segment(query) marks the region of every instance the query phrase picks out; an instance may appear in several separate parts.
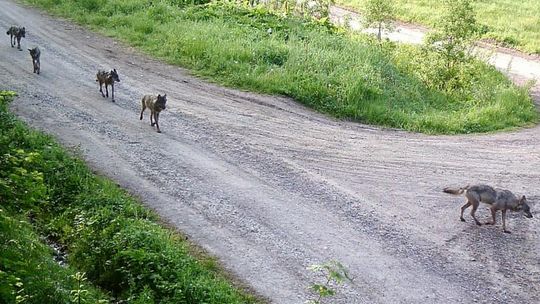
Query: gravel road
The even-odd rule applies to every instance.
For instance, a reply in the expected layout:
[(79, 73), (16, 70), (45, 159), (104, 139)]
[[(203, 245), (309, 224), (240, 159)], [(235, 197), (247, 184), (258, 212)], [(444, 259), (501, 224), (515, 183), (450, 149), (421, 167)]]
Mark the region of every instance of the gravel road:
[[(219, 259), (228, 270), (272, 303), (301, 303), (310, 298), (309, 285), (324, 278), (305, 269), (310, 265), (335, 259), (347, 266), (355, 281), (340, 288), (334, 303), (540, 303), (540, 191), (540, 127), (499, 134), (460, 136), (429, 136), (335, 120), (309, 110), (287, 98), (259, 95), (220, 87), (190, 76), (186, 70), (156, 61), (112, 40), (9, 1), (0, 0), (0, 27), (7, 29), (12, 23), (24, 24), (28, 30), (23, 53), (10, 46), (6, 35), (0, 46), (0, 88), (20, 92), (11, 108), (28, 123), (53, 135), (68, 147), (77, 147), (84, 158), (96, 171), (111, 178), (142, 199), (144, 203)], [(529, 220), (518, 214), (511, 214), (507, 223), (513, 234), (503, 234), (500, 227), (476, 227), (470, 219), (465, 223), (459, 222), (459, 209), (464, 199), (442, 193), (442, 187), (483, 182), (529, 196), (535, 218)], [(138, 120), (140, 99), (144, 94), (167, 93), (169, 106), (160, 117), (161, 135), (150, 126), (147, 115), (143, 121)], [(101, 97), (94, 79), (98, 68), (118, 69), (121, 81), (116, 88), (116, 103)], [(41, 47), (41, 75), (33, 74), (31, 60), (26, 48), (35, 45)], [(480, 207), (479, 218), (489, 218), (488, 209)]]

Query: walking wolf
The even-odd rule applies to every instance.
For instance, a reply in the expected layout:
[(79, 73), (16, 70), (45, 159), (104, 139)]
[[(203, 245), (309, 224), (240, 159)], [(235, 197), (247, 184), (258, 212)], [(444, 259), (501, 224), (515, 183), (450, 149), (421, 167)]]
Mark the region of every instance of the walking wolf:
[(530, 209), (525, 196), (518, 198), (509, 190), (505, 190), (495, 189), (490, 186), (481, 184), (463, 187), (458, 189), (448, 188), (443, 189), (443, 192), (456, 195), (464, 193), (467, 201), (461, 208), (461, 221), (465, 221), (463, 214), (468, 207), (472, 206), (471, 215), (477, 225), (481, 225), (481, 224), (476, 217), (475, 214), (480, 202), (490, 205), (492, 221), (484, 223), (488, 225), (494, 225), (496, 222), (496, 212), (501, 209), (502, 215), (503, 232), (510, 233), (506, 228), (506, 212), (507, 210), (524, 212), (525, 217), (532, 218), (533, 216), (530, 211)]

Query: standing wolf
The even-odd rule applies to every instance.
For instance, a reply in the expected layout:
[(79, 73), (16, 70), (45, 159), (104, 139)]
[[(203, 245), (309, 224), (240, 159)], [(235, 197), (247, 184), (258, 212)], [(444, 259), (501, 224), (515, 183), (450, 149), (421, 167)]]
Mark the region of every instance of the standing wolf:
[(17, 47), (21, 52), (20, 42), (21, 38), (25, 37), (25, 27), (23, 27), (11, 26), (7, 32), (7, 35), (10, 35), (10, 39), (11, 47), (15, 47), (15, 39), (17, 43)]
[[(96, 82), (99, 82), (100, 90), (101, 93), (103, 97), (108, 97), (108, 87), (110, 84), (112, 91), (112, 102), (115, 102), (114, 95), (114, 83), (116, 82), (120, 82), (119, 76), (115, 68), (109, 72), (104, 71), (100, 69), (96, 75)], [(104, 93), (103, 95), (102, 86), (104, 83), (106, 90), (106, 96)]]
[(456, 195), (465, 193), (467, 201), (461, 208), (461, 214), (460, 218), (464, 223), (463, 212), (470, 206), (472, 206), (471, 214), (477, 225), (482, 225), (475, 216), (475, 214), (480, 202), (490, 205), (492, 221), (484, 223), (488, 225), (494, 225), (496, 222), (496, 212), (501, 209), (502, 215), (503, 232), (510, 233), (506, 228), (506, 210), (517, 211), (523, 211), (525, 216), (529, 219), (533, 217), (531, 213), (525, 197), (517, 198), (513, 193), (508, 190), (495, 189), (488, 185), (478, 184), (457, 189), (449, 188), (444, 188), (443, 192)]
[(40, 72), (40, 49), (37, 47), (36, 47), (32, 49), (28, 49), (32, 58), (33, 66), (33, 73), (37, 73), (39, 76)]
[(140, 120), (144, 119), (143, 118), (143, 113), (146, 108), (149, 108), (151, 112), (150, 117), (151, 126), (156, 125), (158, 133), (161, 133), (158, 122), (160, 112), (166, 108), (166, 95), (159, 95), (158, 93), (157, 97), (153, 95), (145, 95), (142, 99), (142, 109), (140, 115)]

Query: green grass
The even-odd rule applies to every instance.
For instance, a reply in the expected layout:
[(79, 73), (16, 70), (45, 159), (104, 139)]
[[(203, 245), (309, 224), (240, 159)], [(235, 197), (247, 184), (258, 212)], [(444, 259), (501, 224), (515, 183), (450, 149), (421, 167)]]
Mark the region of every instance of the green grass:
[[(202, 6), (179, 6), (173, 1), (124, 0), (120, 1), (26, 0), (28, 2), (122, 40), (164, 61), (189, 68), (196, 74), (229, 86), (266, 93), (285, 95), (317, 110), (339, 118), (427, 133), (449, 134), (493, 131), (529, 125), (536, 122), (537, 114), (526, 90), (515, 87), (497, 71), (477, 61), (461, 74), (475, 76), (461, 82), (475, 84), (466, 90), (442, 91), (428, 83), (418, 76), (411, 62), (416, 51), (388, 44), (381, 46), (365, 36), (342, 32), (331, 27), (295, 18), (277, 16), (260, 9), (251, 10), (218, 3)], [(429, 65), (429, 60), (415, 62), (416, 67)], [(274, 34), (266, 33), (270, 27)]]
[[(482, 0), (472, 3), (475, 8), (478, 22), (486, 28), (487, 32), (482, 38), (493, 39), (503, 45), (516, 48), (523, 51), (530, 53), (540, 54), (540, 1), (534, 0), (524, 0), (520, 1), (510, 0)], [(435, 27), (442, 14), (444, 2), (437, 0), (393, 0), (396, 5), (396, 11), (398, 19), (408, 22), (423, 24), (431, 27)], [(362, 11), (367, 0), (337, 0), (336, 3)]]
[[(88, 303), (96, 303), (97, 299), (112, 298), (133, 303), (254, 303), (258, 300), (233, 286), (224, 276), (214, 259), (200, 254), (196, 259), (191, 253), (200, 251), (186, 242), (182, 236), (161, 226), (158, 217), (109, 180), (95, 176), (83, 162), (69, 155), (49, 136), (30, 129), (7, 111), (8, 98), (0, 91), (0, 251), (0, 303), (11, 303), (17, 292), (28, 297), (28, 303), (70, 303), (67, 298), (75, 288), (72, 276), (76, 271), (84, 273), (90, 284), (84, 285), (83, 299)], [(62, 268), (52, 260), (50, 249), (41, 243), (33, 228), (39, 233), (66, 246), (69, 268)], [(27, 221), (32, 218), (32, 227)]]

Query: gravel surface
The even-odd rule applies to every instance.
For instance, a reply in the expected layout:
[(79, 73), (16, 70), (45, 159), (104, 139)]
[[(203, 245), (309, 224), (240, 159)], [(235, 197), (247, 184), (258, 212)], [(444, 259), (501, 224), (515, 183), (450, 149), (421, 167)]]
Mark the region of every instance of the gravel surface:
[[(0, 46), (0, 88), (20, 92), (11, 108), (28, 123), (53, 135), (68, 147), (75, 147), (86, 161), (98, 172), (109, 177), (142, 199), (144, 203), (219, 259), (226, 269), (273, 303), (302, 303), (311, 297), (307, 286), (324, 278), (307, 270), (309, 265), (335, 259), (348, 266), (354, 283), (339, 288), (334, 303), (540, 303), (540, 206), (539, 202), (540, 127), (499, 134), (460, 136), (429, 136), (334, 120), (305, 108), (286, 98), (259, 95), (223, 88), (190, 76), (185, 70), (156, 61), (112, 40), (6, 0), (0, 0), (0, 26), (6, 29), (12, 24), (26, 25), (28, 38), (22, 40), (23, 52), (10, 47), (6, 36)], [(529, 220), (518, 214), (510, 214), (507, 224), (512, 234), (503, 234), (500, 225), (477, 227), (469, 217), (466, 223), (459, 222), (459, 209), (465, 199), (441, 193), (442, 187), (483, 182), (529, 196), (535, 218)], [(143, 121), (138, 120), (142, 95), (167, 93), (168, 107), (160, 117), (161, 135), (149, 125), (148, 113)], [(116, 87), (116, 103), (101, 97), (94, 76), (99, 68), (118, 69), (121, 81)], [(35, 45), (41, 48), (41, 75), (33, 74), (31, 60), (26, 48)], [(483, 205), (477, 214), (486, 220), (490, 214)]]

